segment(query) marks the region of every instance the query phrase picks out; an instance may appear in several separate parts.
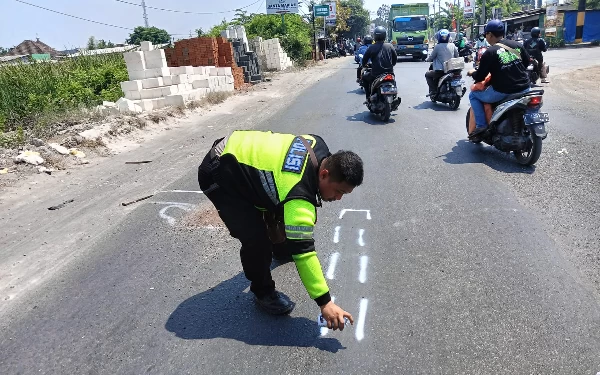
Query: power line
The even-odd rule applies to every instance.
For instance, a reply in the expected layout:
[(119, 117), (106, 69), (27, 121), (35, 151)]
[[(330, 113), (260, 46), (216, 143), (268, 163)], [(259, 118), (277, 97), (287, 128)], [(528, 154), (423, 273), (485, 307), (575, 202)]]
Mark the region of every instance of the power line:
[(259, 13), (258, 12), (263, 5), (265, 0), (262, 0), (261, 4), (260, 4), (255, 13)]
[[(146, 8), (168, 12), (180, 13), (189, 14), (203, 15), (220, 14), (235, 12), (239, 9), (244, 9), (252, 6), (264, 0), (258, 0), (253, 3), (236, 9), (227, 11), (211, 12), (199, 12), (185, 11), (168, 9), (149, 6), (146, 6)], [(114, 0), (118, 2), (135, 6), (140, 6), (142, 5), (122, 0)], [(19, 1), (21, 0), (16, 0)]]
[(128, 30), (134, 30), (131, 28), (115, 25), (105, 23), (84, 18), (68, 14), (54, 10), (50, 9), (37, 5), (25, 2), (26, 1), (19, 0), (15, 0), (15, 1), (34, 7), (38, 8), (65, 16), (98, 24), (111, 27), (123, 29)]

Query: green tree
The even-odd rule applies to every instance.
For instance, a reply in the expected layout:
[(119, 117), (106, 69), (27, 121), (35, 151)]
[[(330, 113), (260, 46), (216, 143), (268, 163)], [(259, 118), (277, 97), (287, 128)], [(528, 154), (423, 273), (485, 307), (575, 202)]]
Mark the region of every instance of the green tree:
[[(503, 17), (505, 17), (512, 13), (521, 10), (521, 5), (515, 0), (485, 0), (486, 6), (486, 15), (485, 19), (487, 20), (491, 19), (492, 15), (492, 8), (501, 8)], [(479, 21), (481, 18), (481, 8), (484, 0), (476, 0), (475, 19)]]
[(385, 4), (382, 5), (382, 6), (378, 8), (377, 13), (377, 18), (373, 20), (373, 23), (377, 26), (383, 26), (387, 28), (389, 20), (390, 6)]
[(9, 51), (9, 49), (2, 47), (0, 47), (0, 56), (7, 54)]
[(244, 25), (250, 22), (251, 22), (252, 18), (253, 18), (254, 14), (248, 14), (246, 10), (236, 9), (236, 12), (233, 19), (232, 18), (231, 24), (238, 25)]
[(96, 40), (94, 36), (90, 36), (87, 43), (87, 49), (89, 50), (93, 50), (97, 48), (96, 46), (97, 46)]
[(345, 22), (348, 29), (343, 31), (342, 36), (348, 38), (353, 39), (356, 37), (365, 35), (368, 29), (370, 22), (370, 18), (369, 11), (364, 8), (364, 0), (343, 0), (339, 2), (342, 7), (350, 9), (349, 15)]
[(154, 44), (158, 44), (169, 43), (171, 38), (169, 34), (166, 30), (153, 27), (147, 27), (137, 26), (126, 41), (126, 43), (130, 44), (139, 45), (143, 41), (149, 41)]
[(105, 40), (101, 39), (97, 41), (96, 48), (97, 49), (103, 49), (107, 48), (107, 44)]
[(587, 0), (586, 4), (586, 8), (589, 9), (600, 9), (600, 0)]
[(109, 41), (108, 41), (106, 45), (106, 48), (114, 48), (115, 46), (115, 44), (113, 42)]

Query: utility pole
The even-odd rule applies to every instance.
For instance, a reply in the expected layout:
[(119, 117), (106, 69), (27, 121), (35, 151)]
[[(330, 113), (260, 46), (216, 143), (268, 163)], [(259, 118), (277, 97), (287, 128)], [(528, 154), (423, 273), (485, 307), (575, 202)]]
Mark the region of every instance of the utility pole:
[(486, 22), (486, 7), (485, 0), (482, 0), (481, 19), (481, 23), (483, 26)]
[(142, 0), (141, 4), (143, 9), (143, 16), (146, 29), (147, 28), (149, 27), (147, 14), (145, 1), (143, 0)]
[(311, 16), (312, 16), (313, 36), (313, 42), (314, 60), (316, 61), (318, 60), (317, 55), (317, 40), (316, 36), (315, 13), (314, 4), (315, 6), (314, 0), (312, 0), (310, 4)]
[(575, 43), (582, 43), (583, 32), (585, 15), (586, 5), (586, 0), (579, 0), (578, 6), (578, 10), (576, 22), (576, 28)]

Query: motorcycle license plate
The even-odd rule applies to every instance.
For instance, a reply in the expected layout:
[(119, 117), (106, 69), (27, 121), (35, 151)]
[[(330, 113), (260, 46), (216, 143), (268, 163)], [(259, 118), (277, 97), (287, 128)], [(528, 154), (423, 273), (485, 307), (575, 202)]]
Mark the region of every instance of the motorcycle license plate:
[(397, 88), (393, 86), (382, 86), (381, 89), (381, 94), (389, 94), (387, 95), (393, 94), (397, 94)]
[(526, 125), (536, 124), (539, 123), (545, 123), (549, 121), (549, 117), (548, 113), (534, 112), (530, 113), (525, 113), (524, 116), (524, 120)]
[(454, 79), (451, 83), (451, 86), (461, 86), (464, 82), (463, 80), (459, 79), (455, 80)]
[(414, 48), (414, 45), (407, 45), (406, 48), (410, 48), (408, 49)]

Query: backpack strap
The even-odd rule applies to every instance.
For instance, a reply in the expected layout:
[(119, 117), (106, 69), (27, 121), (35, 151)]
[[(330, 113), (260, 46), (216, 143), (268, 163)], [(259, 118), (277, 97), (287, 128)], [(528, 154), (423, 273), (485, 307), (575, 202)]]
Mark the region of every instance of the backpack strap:
[(521, 54), (516, 51), (516, 50), (501, 43), (497, 43), (495, 44), (507, 50), (517, 56), (518, 59), (521, 60)]

